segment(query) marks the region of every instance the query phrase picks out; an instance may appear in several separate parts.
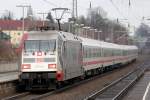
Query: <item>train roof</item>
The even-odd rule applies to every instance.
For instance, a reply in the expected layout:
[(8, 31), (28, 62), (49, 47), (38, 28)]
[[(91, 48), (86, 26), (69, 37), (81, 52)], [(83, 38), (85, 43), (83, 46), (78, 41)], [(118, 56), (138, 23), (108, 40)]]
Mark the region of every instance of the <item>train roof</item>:
[(28, 32), (28, 39), (26, 40), (43, 40), (56, 39), (58, 38), (58, 34), (64, 41), (68, 40), (73, 41), (79, 41), (83, 43), (83, 45), (92, 46), (98, 46), (103, 48), (118, 49), (128, 50), (132, 49), (130, 50), (136, 49), (134, 50), (139, 49), (135, 46), (131, 45), (121, 45), (113, 43), (110, 43), (102, 41), (95, 40), (87, 38), (80, 37), (72, 34), (72, 33), (65, 32), (53, 30), (49, 31), (34, 31)]
[(83, 45), (92, 46), (97, 46), (105, 48), (117, 48), (117, 45), (115, 44), (102, 41), (95, 40), (81, 37), (80, 38), (82, 41)]
[(51, 30), (53, 31), (34, 31), (28, 32), (28, 39), (26, 40), (42, 40), (57, 39), (58, 37), (58, 35), (62, 37), (61, 38), (65, 41), (67, 40), (76, 41), (81, 41), (78, 37), (70, 33), (66, 32)]
[(82, 41), (83, 45), (92, 46), (98, 46), (103, 48), (107, 48), (118, 49), (129, 50), (132, 49), (130, 50), (136, 49), (134, 50), (138, 49), (136, 46), (132, 45), (121, 45), (113, 43), (112, 43), (101, 41), (91, 39), (80, 37), (80, 38)]
[(28, 31), (28, 36), (27, 40), (45, 40), (52, 39), (56, 39), (58, 35), (58, 33), (57, 35), (58, 31), (30, 31), (29, 33)]
[(72, 41), (76, 41), (81, 42), (81, 39), (77, 36), (73, 34), (68, 32), (64, 32), (60, 31), (59, 34), (64, 41), (68, 40)]

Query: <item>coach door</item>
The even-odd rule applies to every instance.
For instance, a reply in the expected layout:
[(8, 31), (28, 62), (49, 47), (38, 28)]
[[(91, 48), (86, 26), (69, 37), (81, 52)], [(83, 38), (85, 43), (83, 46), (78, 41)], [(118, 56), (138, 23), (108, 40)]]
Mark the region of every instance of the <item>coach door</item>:
[(82, 67), (81, 63), (82, 57), (81, 59), (82, 54), (81, 56), (82, 51), (80, 42), (76, 41), (75, 42), (73, 41), (67, 41), (66, 44), (66, 63), (67, 61), (66, 66), (66, 71), (65, 69), (66, 78), (68, 79), (80, 76), (82, 75)]

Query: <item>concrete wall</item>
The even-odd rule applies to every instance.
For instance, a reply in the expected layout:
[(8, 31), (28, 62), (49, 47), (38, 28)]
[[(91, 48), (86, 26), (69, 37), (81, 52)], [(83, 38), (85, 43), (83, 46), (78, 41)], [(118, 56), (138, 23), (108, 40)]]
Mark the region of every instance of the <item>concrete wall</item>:
[(11, 63), (0, 63), (0, 73), (3, 73), (13, 71), (18, 71), (19, 69), (18, 68), (18, 64), (15, 62)]

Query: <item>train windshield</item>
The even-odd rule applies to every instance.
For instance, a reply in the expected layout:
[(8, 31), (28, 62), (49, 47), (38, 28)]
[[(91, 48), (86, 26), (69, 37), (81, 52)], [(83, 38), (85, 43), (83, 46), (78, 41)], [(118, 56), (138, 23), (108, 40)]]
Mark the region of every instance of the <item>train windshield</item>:
[(28, 40), (26, 41), (25, 42), (24, 47), (26, 52), (31, 52), (40, 51), (47, 52), (51, 51), (54, 52), (56, 48), (56, 40)]

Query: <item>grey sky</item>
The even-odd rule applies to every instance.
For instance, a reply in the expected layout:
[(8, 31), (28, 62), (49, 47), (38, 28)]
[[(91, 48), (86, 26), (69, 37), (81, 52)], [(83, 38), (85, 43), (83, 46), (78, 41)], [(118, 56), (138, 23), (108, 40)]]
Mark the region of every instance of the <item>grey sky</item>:
[[(95, 7), (99, 6), (103, 8), (108, 14), (108, 18), (114, 19), (119, 18), (121, 19), (125, 17), (126, 18), (128, 18), (130, 23), (137, 26), (141, 22), (142, 16), (149, 17), (150, 17), (150, 0), (131, 0), (131, 6), (129, 9), (128, 4), (128, 0), (112, 0), (114, 2), (114, 6), (111, 2), (111, 0), (82, 0), (78, 0), (78, 9), (79, 15), (86, 15), (87, 11), (87, 10), (89, 7), (89, 3), (90, 1), (92, 2), (92, 6)], [(21, 8), (17, 8), (16, 5), (25, 4), (30, 4), (32, 7), (34, 11), (37, 16), (41, 16), (36, 14), (36, 13), (41, 12), (47, 12), (54, 7), (56, 7), (56, 6), (53, 5), (57, 5), (57, 7), (62, 7), (67, 7), (71, 9), (72, 0), (46, 0), (51, 2), (52, 3), (47, 3), (43, 0), (1, 0), (0, 7), (0, 13), (1, 15), (4, 11), (5, 10), (9, 10), (13, 12), (14, 12), (15, 17), (20, 18), (22, 15), (22, 10)], [(120, 10), (118, 11), (117, 12), (117, 7)], [(116, 9), (115, 7), (116, 5)]]

